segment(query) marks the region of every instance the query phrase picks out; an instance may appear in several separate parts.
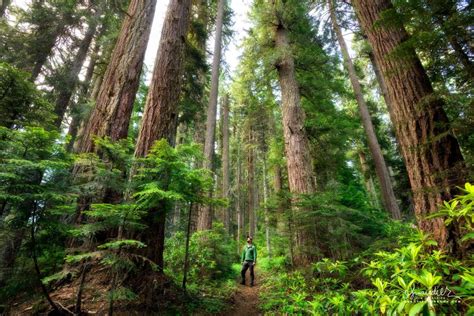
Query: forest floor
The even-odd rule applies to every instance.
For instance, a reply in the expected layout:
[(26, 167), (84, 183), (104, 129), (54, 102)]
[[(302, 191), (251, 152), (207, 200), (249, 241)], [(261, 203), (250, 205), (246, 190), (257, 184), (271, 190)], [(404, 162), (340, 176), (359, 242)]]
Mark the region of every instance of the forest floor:
[(256, 283), (252, 288), (248, 285), (239, 285), (233, 299), (234, 303), (230, 308), (230, 309), (221, 314), (226, 316), (233, 315), (231, 316), (250, 315), (262, 315), (258, 308), (259, 302), (259, 286), (258, 279)]

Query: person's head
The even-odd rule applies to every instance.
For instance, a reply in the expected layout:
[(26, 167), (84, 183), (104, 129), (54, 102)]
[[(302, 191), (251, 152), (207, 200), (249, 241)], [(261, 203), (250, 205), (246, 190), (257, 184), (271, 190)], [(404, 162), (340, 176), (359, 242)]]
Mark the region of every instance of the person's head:
[(247, 239), (247, 243), (250, 244), (252, 243), (252, 237), (248, 236)]

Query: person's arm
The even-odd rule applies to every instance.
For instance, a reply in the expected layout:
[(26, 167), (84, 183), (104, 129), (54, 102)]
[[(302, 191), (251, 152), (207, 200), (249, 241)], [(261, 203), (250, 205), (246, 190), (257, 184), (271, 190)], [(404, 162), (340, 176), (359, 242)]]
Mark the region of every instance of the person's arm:
[(241, 262), (243, 263), (245, 258), (245, 246), (242, 252), (241, 258)]

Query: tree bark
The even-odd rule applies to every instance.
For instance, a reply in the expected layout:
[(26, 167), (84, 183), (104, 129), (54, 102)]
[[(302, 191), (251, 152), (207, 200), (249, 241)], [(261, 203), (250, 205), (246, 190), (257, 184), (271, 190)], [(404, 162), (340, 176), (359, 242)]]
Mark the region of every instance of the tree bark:
[(439, 248), (457, 253), (457, 229), (454, 225), (450, 227), (445, 227), (443, 219), (439, 218), (430, 220), (426, 219), (427, 215), (437, 212), (442, 201), (451, 199), (456, 192), (455, 186), (464, 184), (466, 174), (464, 161), (457, 140), (450, 129), (448, 118), (443, 108), (444, 104), (442, 100), (435, 95), (428, 77), (418, 57), (413, 49), (405, 47), (403, 58), (392, 54), (409, 38), (406, 30), (402, 27), (379, 24), (383, 12), (394, 7), (389, 0), (353, 0), (353, 4), (362, 27), (367, 35), (375, 57), (376, 63), (380, 68), (387, 88), (388, 97), (393, 108), (390, 114), (408, 173), (412, 190), (415, 212), (419, 227), (424, 231), (432, 234), (438, 243)]
[(264, 210), (265, 232), (265, 237), (266, 243), (267, 253), (270, 258), (272, 257), (272, 253), (270, 235), (270, 222), (269, 211), (267, 206), (268, 196), (268, 192), (267, 171), (267, 165), (266, 158), (264, 155), (263, 160), (263, 206)]
[[(175, 145), (178, 116), (179, 97), (181, 92), (182, 77), (184, 69), (184, 56), (185, 44), (190, 18), (191, 0), (171, 0), (169, 4), (162, 30), (159, 48), (156, 59), (151, 83), (147, 98), (140, 130), (135, 151), (135, 157), (145, 157), (157, 139), (166, 139), (171, 146)], [(163, 267), (164, 234), (165, 230), (165, 217), (168, 206), (164, 202), (159, 207), (149, 210), (146, 221), (149, 225), (143, 234), (143, 238), (147, 245), (146, 256), (161, 268)]]
[[(222, 146), (222, 192), (224, 200), (229, 198), (230, 178), (229, 144), (229, 97), (226, 93), (222, 105), (222, 139), (223, 137)], [(228, 232), (230, 232), (231, 216), (230, 211), (230, 207), (225, 207), (224, 212), (224, 220), (225, 226)]]
[(95, 107), (84, 129), (81, 139), (78, 140), (77, 151), (82, 153), (95, 151), (93, 138), (107, 136), (114, 141), (127, 137), (130, 119), (134, 101), (139, 85), (139, 81), (146, 49), (150, 33), (156, 5), (156, 0), (132, 0), (130, 4), (112, 55), (98, 93)]
[[(219, 0), (218, 3), (214, 49), (213, 61), (211, 75), (211, 84), (209, 102), (207, 111), (206, 134), (204, 146), (204, 168), (212, 171), (213, 168), (212, 163), (213, 163), (215, 139), (216, 120), (217, 108), (217, 103), (219, 84), (219, 80), (221, 57), (222, 39), (223, 17), (224, 19), (225, 0)], [(198, 230), (212, 229), (213, 216), (212, 207), (205, 205), (200, 208), (198, 223)]]
[(401, 214), (396, 199), (386, 163), (381, 150), (372, 122), (368, 107), (365, 101), (359, 79), (351, 59), (342, 33), (337, 21), (333, 0), (328, 0), (330, 12), (331, 21), (339, 43), (345, 64), (353, 89), (358, 106), (361, 119), (367, 139), (372, 158), (374, 162), (376, 173), (379, 181), (381, 192), (383, 205), (386, 210), (391, 214), (392, 218), (397, 220), (401, 219)]
[(89, 27), (79, 45), (79, 48), (72, 63), (67, 68), (65, 82), (62, 82), (59, 88), (59, 94), (55, 104), (55, 108), (54, 111), (57, 116), (54, 123), (57, 128), (60, 128), (73, 93), (79, 81), (79, 74), (85, 61), (86, 57), (95, 34), (96, 34), (97, 24), (96, 20), (100, 15), (100, 11), (98, 11), (93, 19), (90, 23)]
[(310, 154), (309, 141), (304, 127), (305, 115), (304, 111), (300, 103), (300, 93), (295, 73), (294, 57), (291, 54), (291, 49), (286, 28), (279, 19), (275, 30), (276, 40), (276, 48), (281, 54), (280, 60), (276, 66), (282, 95), (282, 105), (283, 127), (285, 146), (285, 154), (287, 159), (288, 177), (290, 192), (294, 195), (296, 244), (295, 255), (295, 263), (298, 265), (305, 265), (310, 263), (312, 259), (311, 231), (306, 227), (306, 223), (302, 218), (306, 210), (304, 208), (295, 206), (300, 194), (310, 194), (315, 192), (315, 185), (313, 181), (313, 167)]

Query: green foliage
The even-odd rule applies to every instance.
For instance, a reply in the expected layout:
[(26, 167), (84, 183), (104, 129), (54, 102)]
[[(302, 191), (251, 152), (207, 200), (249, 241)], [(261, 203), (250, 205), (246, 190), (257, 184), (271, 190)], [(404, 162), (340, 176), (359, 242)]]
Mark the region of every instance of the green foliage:
[[(73, 162), (72, 157), (65, 152), (62, 143), (58, 141), (60, 133), (53, 131), (47, 131), (39, 127), (25, 127), (17, 131), (0, 126), (0, 242), (2, 270), (0, 274), (0, 282), (2, 286), (0, 292), (0, 301), (8, 298), (11, 294), (21, 290), (32, 290), (37, 278), (31, 276), (34, 272), (31, 259), (31, 251), (35, 247), (40, 267), (45, 274), (50, 274), (56, 272), (60, 265), (64, 255), (63, 242), (67, 235), (68, 227), (60, 220), (74, 211), (75, 199), (74, 189), (71, 185), (69, 170)], [(34, 230), (36, 241), (34, 245), (30, 239), (31, 230)], [(22, 265), (14, 264), (21, 261)]]
[[(235, 288), (235, 284), (232, 280), (235, 275), (235, 269), (240, 270), (240, 266), (233, 269), (233, 263), (239, 260), (235, 252), (236, 247), (235, 243), (226, 232), (221, 223), (214, 223), (212, 230), (201, 231), (194, 233), (190, 239), (189, 252), (190, 263), (188, 277), (187, 289), (190, 294), (197, 297), (200, 306), (206, 309), (207, 312), (214, 312), (223, 307), (223, 302), (228, 299)], [(164, 257), (166, 265), (164, 270), (166, 274), (172, 278), (176, 284), (181, 284), (183, 277), (183, 271), (185, 252), (185, 234), (180, 231), (166, 240)], [(218, 304), (218, 306), (212, 306), (212, 304)]]
[(45, 100), (40, 92), (36, 88), (34, 84), (29, 80), (30, 74), (22, 71), (4, 62), (0, 62), (0, 126), (18, 129), (27, 126), (35, 126), (48, 127), (54, 116), (51, 114), (52, 110), (52, 105)]
[[(324, 259), (312, 265), (312, 271), (300, 270), (291, 273), (274, 271), (265, 282), (261, 296), (264, 311), (281, 313), (318, 315), (330, 313), (347, 314), (414, 315), (454, 314), (461, 312), (472, 313), (472, 293), (474, 277), (467, 258), (462, 261), (433, 248), (436, 243), (420, 231), (406, 229), (399, 239), (397, 247), (381, 250), (379, 245), (375, 245), (361, 255), (345, 261)], [(468, 184), (464, 193), (444, 205), (438, 216), (444, 216), (447, 223), (472, 215), (472, 186)], [(458, 207), (458, 201), (464, 201), (464, 207)], [(393, 236), (395, 232), (391, 231), (389, 236)], [(463, 208), (470, 208), (465, 213)]]

